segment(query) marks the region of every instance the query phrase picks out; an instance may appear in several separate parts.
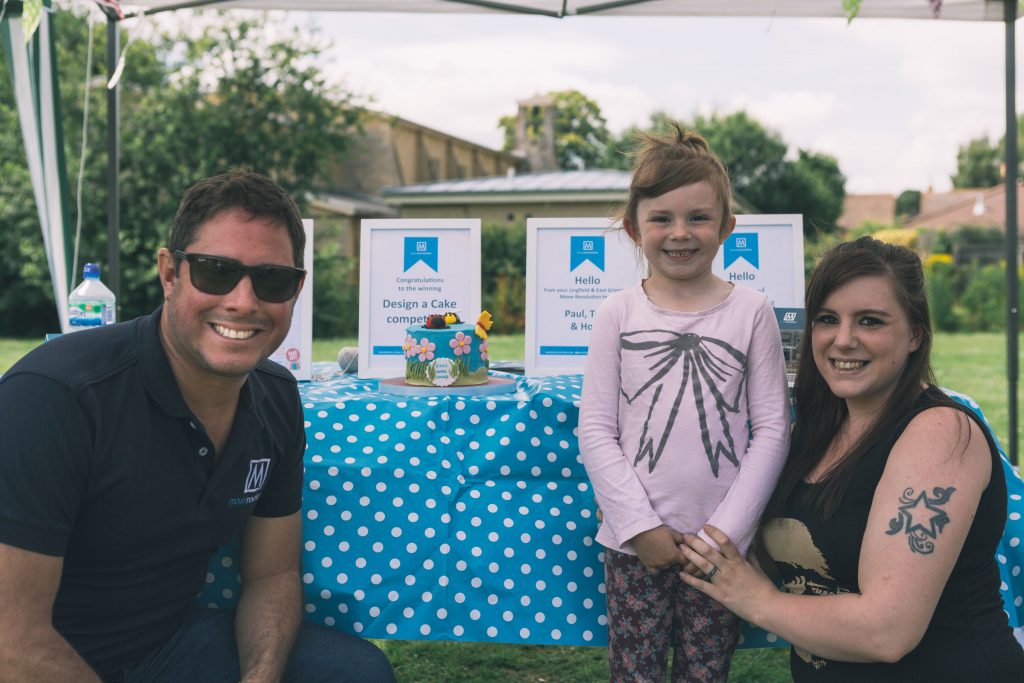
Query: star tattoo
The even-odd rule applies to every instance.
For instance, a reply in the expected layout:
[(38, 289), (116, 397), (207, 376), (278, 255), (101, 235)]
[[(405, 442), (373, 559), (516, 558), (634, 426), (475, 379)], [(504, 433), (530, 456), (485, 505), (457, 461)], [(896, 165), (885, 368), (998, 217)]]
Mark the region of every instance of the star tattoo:
[(890, 530), (885, 534), (894, 535), (901, 532), (906, 533), (911, 551), (922, 554), (931, 554), (934, 549), (934, 541), (950, 519), (947, 513), (940, 507), (949, 501), (952, 494), (956, 489), (952, 487), (944, 488), (935, 486), (930, 497), (925, 489), (915, 495), (913, 488), (907, 488), (900, 497), (901, 504), (898, 509), (898, 515), (889, 521)]

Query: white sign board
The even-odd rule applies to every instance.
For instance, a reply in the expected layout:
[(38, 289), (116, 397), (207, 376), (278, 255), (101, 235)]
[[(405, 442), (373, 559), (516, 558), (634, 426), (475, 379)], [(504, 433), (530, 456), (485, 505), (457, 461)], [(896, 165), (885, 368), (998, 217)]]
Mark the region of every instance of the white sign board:
[(270, 359), (288, 368), (299, 381), (307, 381), (311, 380), (312, 354), (313, 273), (313, 220), (303, 219), (303, 225), (306, 236), (303, 260), (304, 267), (307, 271), (302, 290), (294, 307), (291, 324), (287, 335), (278, 348), (271, 354)]
[(474, 322), (481, 310), (480, 251), (480, 221), (476, 219), (370, 219), (361, 221), (359, 338), (358, 371), (361, 378), (388, 378), (404, 375), (405, 358), (401, 347), (407, 326), (422, 323), (430, 313), (457, 312), (464, 321)]
[(526, 345), (524, 363), (526, 374), (532, 376), (583, 372), (590, 334), (598, 305), (610, 294), (637, 284), (643, 272), (638, 264), (637, 249), (621, 227), (606, 218), (528, 218), (525, 324)]
[(724, 279), (765, 293), (775, 308), (802, 308), (804, 299), (803, 227), (801, 214), (780, 214), (776, 215), (737, 215), (737, 226), (720, 248), (713, 264), (713, 272)]

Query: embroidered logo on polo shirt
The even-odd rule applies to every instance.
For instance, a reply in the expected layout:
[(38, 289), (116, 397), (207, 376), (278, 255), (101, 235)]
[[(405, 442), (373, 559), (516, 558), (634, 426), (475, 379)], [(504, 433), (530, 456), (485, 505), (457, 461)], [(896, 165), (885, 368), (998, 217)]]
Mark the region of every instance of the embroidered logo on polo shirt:
[(244, 492), (246, 494), (255, 493), (261, 491), (266, 481), (270, 467), (271, 459), (257, 459), (255, 460), (250, 460), (248, 473), (246, 477)]

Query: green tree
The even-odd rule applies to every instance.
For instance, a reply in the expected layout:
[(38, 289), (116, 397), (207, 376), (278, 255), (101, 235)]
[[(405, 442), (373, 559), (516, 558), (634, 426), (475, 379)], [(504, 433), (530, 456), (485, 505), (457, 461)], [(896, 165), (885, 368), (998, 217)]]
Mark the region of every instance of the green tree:
[[(787, 175), (787, 165), (785, 156), (789, 148), (779, 135), (767, 129), (744, 111), (722, 116), (716, 113), (709, 116), (696, 116), (691, 125), (706, 138), (710, 147), (724, 162), (729, 172), (734, 191), (763, 212), (774, 212), (777, 193)], [(793, 212), (795, 207), (789, 207), (785, 212)]]
[(666, 112), (661, 109), (650, 114), (647, 127), (633, 125), (627, 128), (619, 136), (611, 136), (605, 150), (602, 167), (612, 169), (629, 170), (632, 166), (633, 154), (637, 147), (642, 133), (661, 135), (668, 134), (672, 129), (671, 123), (674, 119)]
[[(803, 213), (805, 234), (811, 236), (835, 232), (835, 222), (841, 213), (845, 190), (845, 179), (834, 156), (798, 148), (795, 159), (788, 159), (789, 146), (783, 139), (744, 112), (725, 115), (698, 116), (684, 126), (695, 130), (705, 137), (710, 147), (722, 160), (729, 172), (734, 192), (757, 210), (766, 213)], [(641, 133), (664, 135), (672, 130), (673, 117), (662, 110), (652, 113), (646, 126), (631, 126), (609, 141), (603, 163), (610, 168), (629, 169)]]
[(957, 154), (957, 173), (950, 178), (955, 188), (967, 188), (990, 187), (998, 184), (1001, 179), (1000, 167), (1003, 156), (1000, 146), (993, 145), (987, 136), (970, 140), (966, 145), (959, 146)]
[(905, 190), (898, 195), (895, 204), (895, 212), (898, 217), (908, 218), (917, 215), (920, 211), (921, 197), (922, 193), (917, 190)]
[(727, 167), (735, 192), (762, 213), (803, 213), (805, 235), (812, 238), (835, 231), (835, 222), (841, 213), (845, 189), (845, 179), (835, 158), (828, 155), (800, 149), (795, 160), (786, 159), (789, 147), (777, 133), (769, 130), (745, 112), (726, 115), (696, 116), (691, 126), (702, 134)]
[(805, 233), (812, 234), (831, 233), (835, 231), (835, 222), (841, 214), (845, 191), (845, 178), (840, 169), (837, 160), (830, 155), (799, 149), (795, 160), (789, 166), (789, 182), (782, 185), (779, 193), (788, 193), (788, 202), (782, 195), (778, 198), (780, 206), (796, 206), (803, 215)]
[[(554, 100), (555, 153), (560, 168), (564, 170), (578, 170), (600, 166), (605, 156), (605, 149), (611, 137), (599, 106), (595, 101), (575, 89), (548, 93)], [(516, 116), (510, 115), (499, 118), (499, 126), (504, 132), (504, 152), (516, 148)], [(540, 130), (543, 112), (536, 111), (527, 122), (527, 132)]]
[[(220, 12), (217, 27), (193, 36), (163, 35), (151, 41), (137, 37), (131, 44), (122, 81), (121, 152), (122, 227), (120, 238), (121, 286), (119, 302), (124, 319), (150, 311), (161, 299), (155, 271), (155, 252), (167, 239), (172, 218), (183, 189), (203, 177), (244, 165), (276, 179), (302, 204), (324, 170), (346, 152), (348, 141), (356, 134), (360, 109), (348, 94), (329, 84), (311, 63), (326, 46), (297, 30), (280, 38), (271, 38), (266, 16), (245, 17)], [(0, 169), (5, 190), (0, 195), (0, 221), (6, 228), (0, 235), (0, 334), (35, 335), (56, 329), (56, 315), (9, 80), (4, 76), (0, 81)], [(58, 12), (56, 28), (65, 137), (70, 183), (74, 188), (79, 159), (88, 25), (68, 12)], [(79, 261), (100, 260), (106, 254), (105, 93), (102, 87), (92, 88), (88, 137), (90, 150), (83, 179), (82, 236)], [(94, 58), (91, 79), (103, 82), (105, 69), (102, 59)], [(105, 54), (105, 31), (96, 31), (93, 56)]]

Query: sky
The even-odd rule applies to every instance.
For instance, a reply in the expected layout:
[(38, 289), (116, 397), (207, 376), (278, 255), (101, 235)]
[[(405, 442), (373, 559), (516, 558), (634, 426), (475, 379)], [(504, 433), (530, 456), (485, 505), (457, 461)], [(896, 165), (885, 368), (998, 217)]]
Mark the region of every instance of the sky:
[(1005, 131), (1004, 25), (1000, 23), (855, 19), (850, 25), (843, 19), (636, 17), (572, 17), (561, 20), (500, 14), (397, 14), (292, 12), (288, 19), (333, 44), (319, 62), (330, 78), (370, 100), (370, 107), (494, 148), (503, 144), (497, 119), (516, 112), (516, 101), (552, 91), (576, 89), (598, 102), (613, 134), (647, 121), (651, 112), (661, 109), (685, 121), (697, 113), (745, 111), (782, 137), (794, 154), (797, 147), (834, 155), (847, 179), (847, 193), (898, 193), (908, 189), (949, 190), (958, 147), (981, 135), (996, 141)]

